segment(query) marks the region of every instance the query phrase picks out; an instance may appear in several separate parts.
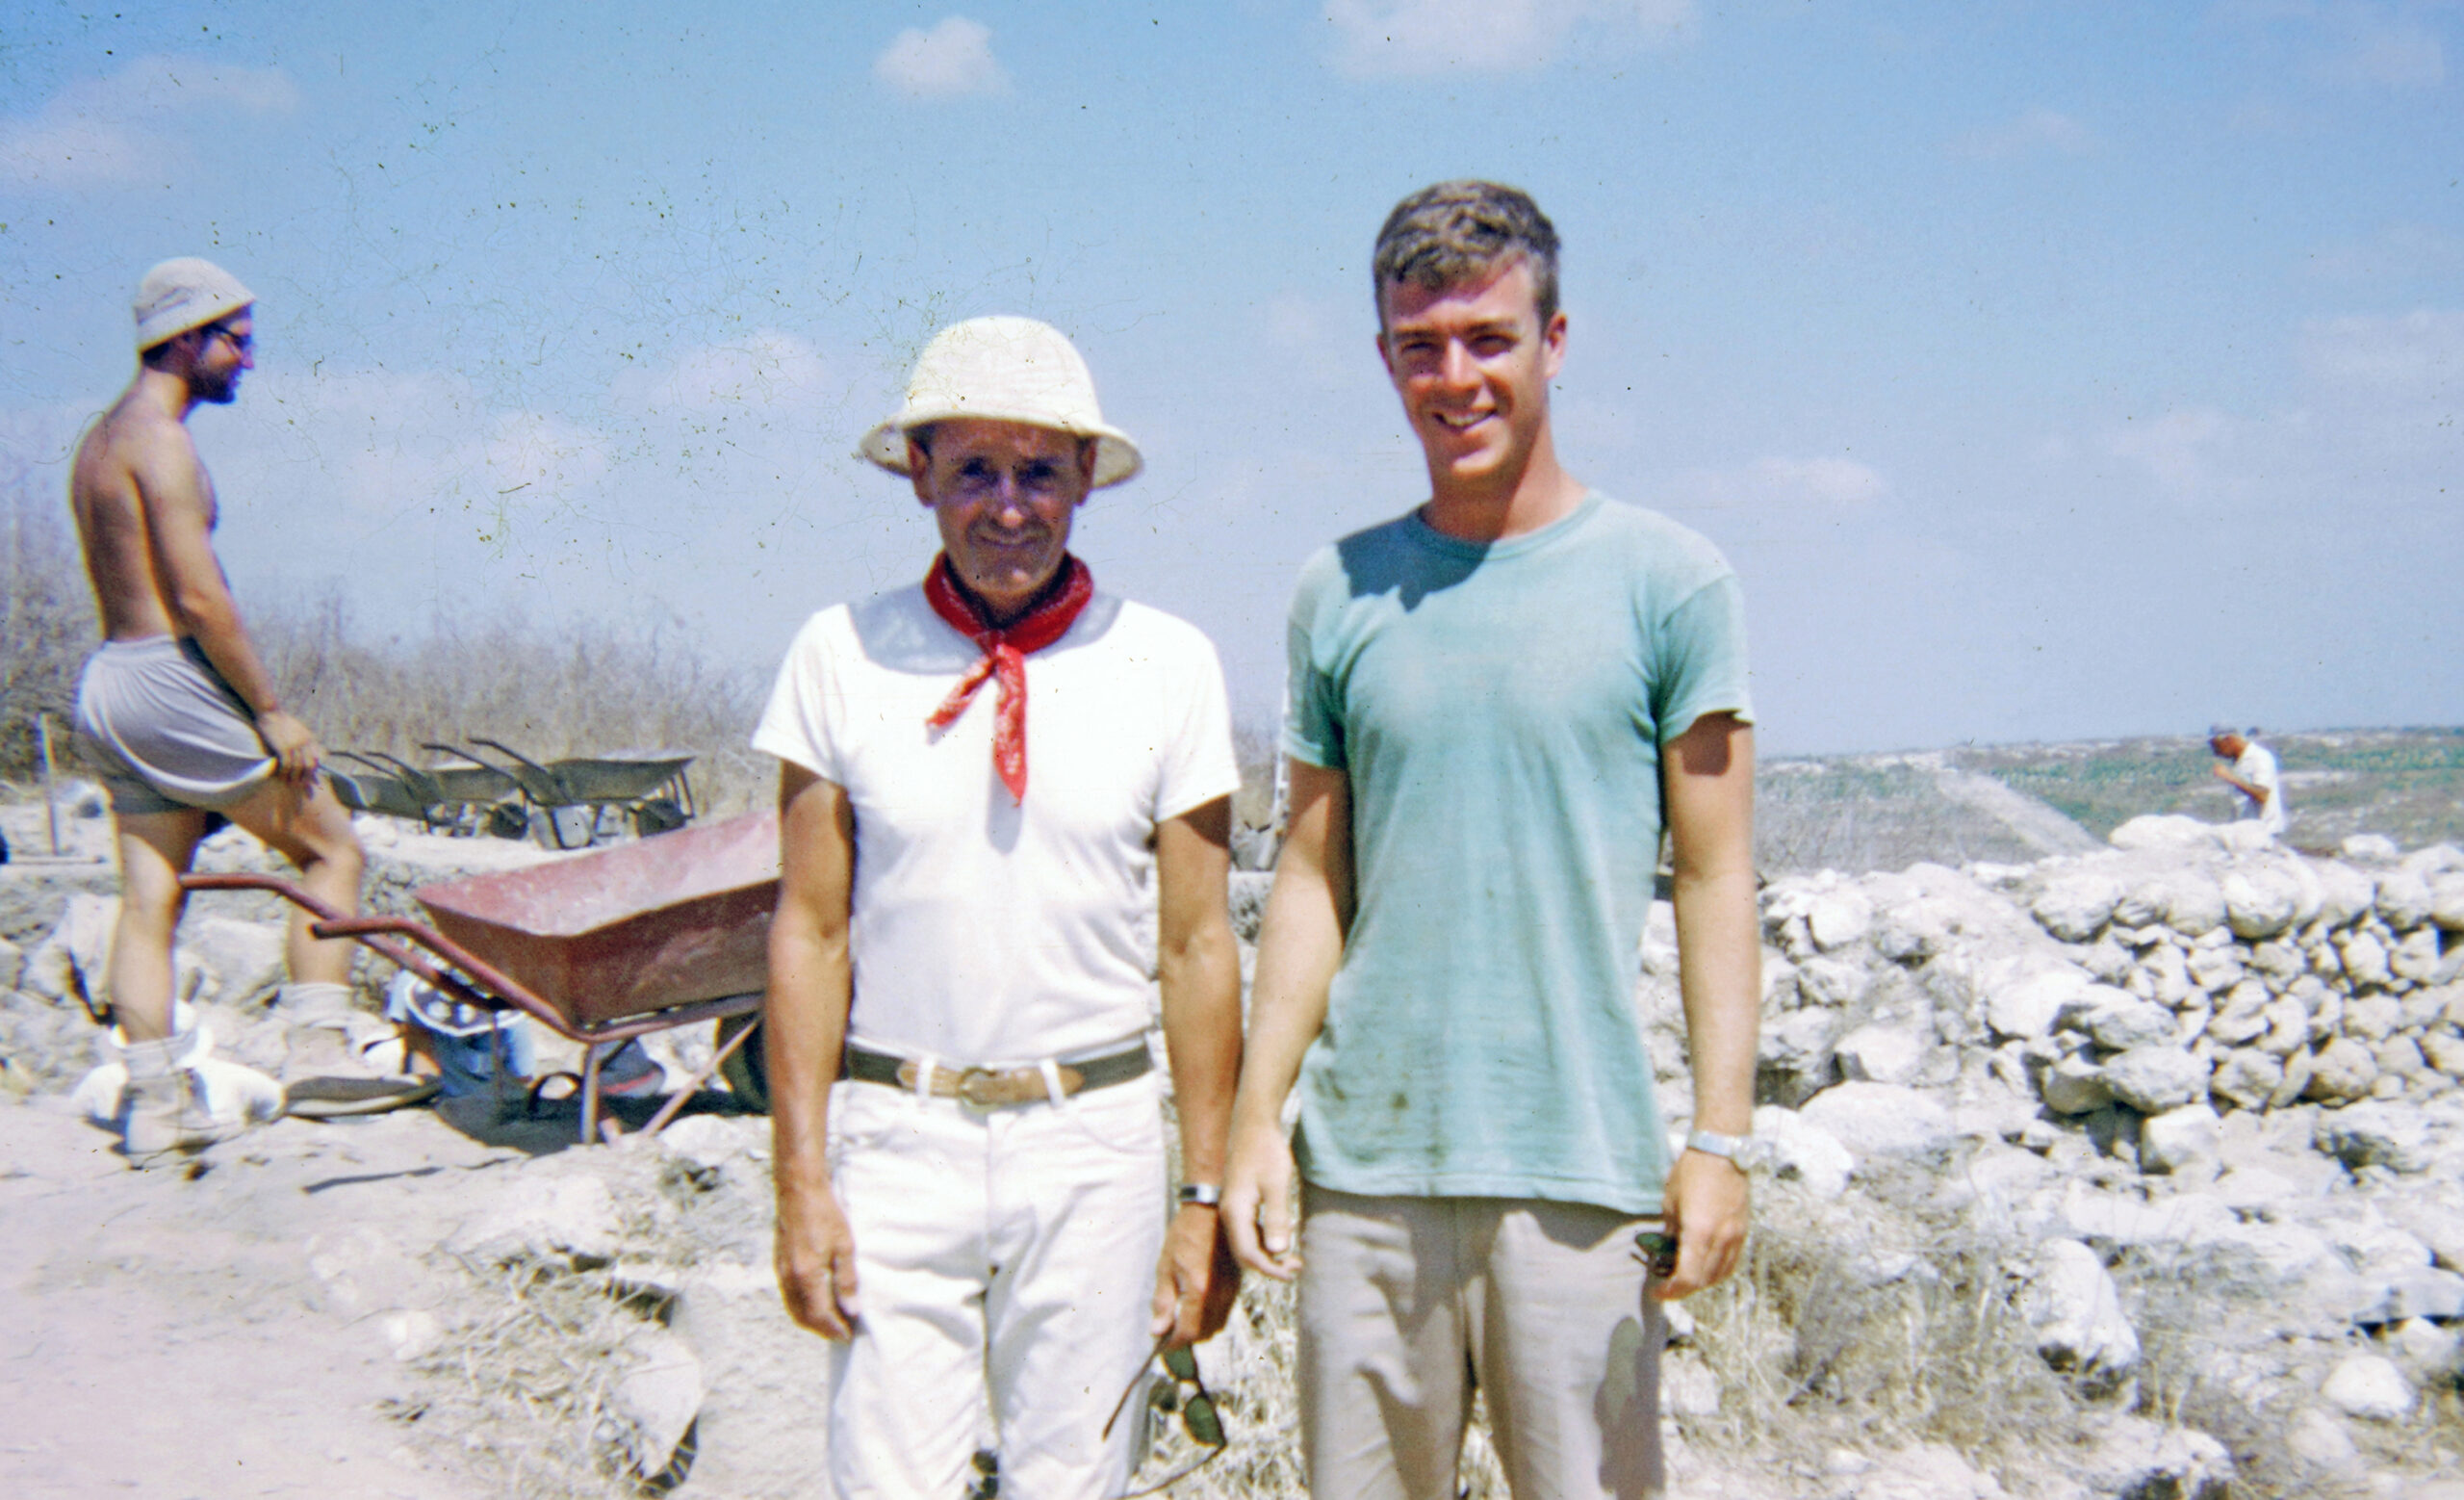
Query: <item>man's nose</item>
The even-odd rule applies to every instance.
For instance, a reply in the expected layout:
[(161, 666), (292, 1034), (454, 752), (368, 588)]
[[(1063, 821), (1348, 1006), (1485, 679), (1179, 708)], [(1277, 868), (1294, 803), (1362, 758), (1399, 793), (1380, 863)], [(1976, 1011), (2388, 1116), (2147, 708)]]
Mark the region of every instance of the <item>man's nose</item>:
[(1450, 339), (1444, 347), (1439, 365), (1438, 374), (1441, 380), (1450, 386), (1461, 386), (1473, 383), (1475, 378), (1475, 363), (1465, 343), (1458, 339)]

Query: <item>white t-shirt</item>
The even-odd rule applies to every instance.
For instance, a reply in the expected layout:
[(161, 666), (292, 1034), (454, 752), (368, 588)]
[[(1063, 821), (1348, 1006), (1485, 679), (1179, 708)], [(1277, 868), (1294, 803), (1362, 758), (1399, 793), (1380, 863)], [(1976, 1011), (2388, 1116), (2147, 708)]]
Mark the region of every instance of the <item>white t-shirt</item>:
[(1232, 792), (1239, 783), (1221, 671), (1211, 641), (1176, 617), (1098, 591), (1061, 640), (1026, 659), (1028, 789), (1022, 805), (1000, 783), (990, 755), (998, 683), (988, 680), (948, 730), (932, 732), (925, 721), (983, 652), (933, 612), (918, 586), (814, 614), (792, 643), (752, 744), (845, 788), (854, 809), (856, 854), (851, 940), (855, 986), (849, 1035), (868, 1047), (966, 1067), (1101, 1051), (1146, 1029), (1156, 898), (1152, 842), (1157, 825)]
[(2272, 752), (2254, 741), (2246, 741), (2246, 748), (2234, 763), (2233, 773), (2244, 782), (2262, 789), (2265, 793), (2264, 801), (2254, 809), (2246, 809), (2246, 815), (2253, 817), (2271, 834), (2281, 834), (2286, 827), (2287, 815), (2281, 790), (2277, 761)]

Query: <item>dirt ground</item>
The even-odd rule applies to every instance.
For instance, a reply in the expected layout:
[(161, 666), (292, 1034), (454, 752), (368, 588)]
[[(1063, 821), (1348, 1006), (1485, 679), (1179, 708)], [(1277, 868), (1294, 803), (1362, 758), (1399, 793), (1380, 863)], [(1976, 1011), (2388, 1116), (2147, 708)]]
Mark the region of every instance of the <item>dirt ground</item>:
[(194, 1174), (130, 1172), (109, 1137), (53, 1099), (0, 1108), (0, 1468), (13, 1496), (91, 1497), (126, 1492), (167, 1500), (310, 1496), (324, 1500), (458, 1500), (481, 1490), (422, 1458), (384, 1405), (412, 1395), (415, 1378), (397, 1358), (384, 1314), (398, 1304), (392, 1288), (365, 1285), (322, 1252), (339, 1243), (434, 1244), (437, 1211), (457, 1178), (502, 1170), (524, 1154), (459, 1136), (425, 1110), (327, 1124), (286, 1120), (215, 1151)]

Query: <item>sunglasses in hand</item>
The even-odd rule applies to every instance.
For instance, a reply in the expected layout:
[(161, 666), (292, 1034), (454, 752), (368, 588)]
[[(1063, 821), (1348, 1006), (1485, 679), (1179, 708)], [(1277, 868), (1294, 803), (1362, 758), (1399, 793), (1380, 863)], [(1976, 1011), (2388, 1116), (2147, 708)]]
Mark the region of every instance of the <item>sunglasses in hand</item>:
[[(1160, 1359), (1170, 1381), (1154, 1383), (1149, 1393), (1150, 1404), (1168, 1416), (1176, 1411), (1191, 1441), (1208, 1450), (1204, 1457), (1157, 1483), (1127, 1492), (1119, 1500), (1132, 1500), (1163, 1490), (1220, 1456), (1228, 1444), (1219, 1409), (1200, 1378), (1193, 1349), (1186, 1347), (1166, 1348), (1168, 1332), (1151, 1350), (1148, 1363)], [(1119, 1398), (1101, 1433), (1107, 1438), (1146, 1379), (1146, 1366), (1142, 1364)]]

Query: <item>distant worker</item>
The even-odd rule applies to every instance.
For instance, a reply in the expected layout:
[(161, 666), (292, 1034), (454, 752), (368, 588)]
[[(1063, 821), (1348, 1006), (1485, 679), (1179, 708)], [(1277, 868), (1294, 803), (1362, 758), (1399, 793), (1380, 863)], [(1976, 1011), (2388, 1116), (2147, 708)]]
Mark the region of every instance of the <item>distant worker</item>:
[[(78, 445), (70, 497), (104, 640), (83, 668), (75, 723), (111, 796), (123, 895), (105, 977), (128, 1075), (116, 1117), (127, 1160), (141, 1167), (178, 1157), (246, 1127), (248, 1111), (209, 1092), (199, 1036), (174, 1031), (173, 944), (186, 896), (179, 883), (201, 841), (225, 821), (237, 823), (295, 864), (307, 890), (341, 910), (356, 912), (364, 859), (345, 811), (318, 774), (323, 752), (306, 725), (287, 711), (239, 615), (213, 543), (218, 503), (184, 422), (198, 402), (230, 403), (253, 359), (252, 294), (226, 271), (200, 258), (166, 260), (144, 274), (133, 305), (141, 367), (133, 382)], [(338, 1017), (347, 1007), (351, 943), (312, 939), (306, 912), (294, 911), (286, 950), (290, 979), (276, 1004), (293, 1021)], [(251, 1079), (279, 1101), (278, 1084), (220, 1062), (219, 1077)]]
[(2241, 797), (2239, 819), (2255, 822), (2259, 836), (2269, 841), (2282, 837), (2288, 821), (2276, 756), (2256, 741), (2257, 728), (2246, 732), (2220, 727), (2212, 729), (2209, 738), (2210, 749), (2220, 763), (2212, 766), (2213, 774), (2232, 788)]
[[(1231, 795), (1239, 780), (1219, 658), (1191, 625), (1101, 589), (1066, 544), (1088, 492), (1136, 476), (1139, 450), (1102, 419), (1086, 363), (1056, 328), (997, 316), (945, 328), (919, 356), (903, 408), (862, 439), (860, 455), (904, 478), (936, 520), (942, 548), (920, 583), (815, 614), (793, 641), (753, 745), (781, 759), (783, 881), (772, 929), (764, 1034), (774, 1116), (778, 1280), (794, 1320), (834, 1341), (829, 1394), (830, 1494), (952, 1499), (997, 1477), (1002, 1494), (1098, 1500), (1125, 1490), (1139, 1421), (1111, 1421), (1118, 1394), (1142, 1383), (1154, 1354), (1211, 1336), (1225, 1321), (1238, 1281), (1216, 1212), (1241, 1050), (1238, 954), (1226, 904)], [(1168, 1217), (1166, 1141), (1147, 1035), (1156, 979), (1178, 1115), (1183, 1180)]]

